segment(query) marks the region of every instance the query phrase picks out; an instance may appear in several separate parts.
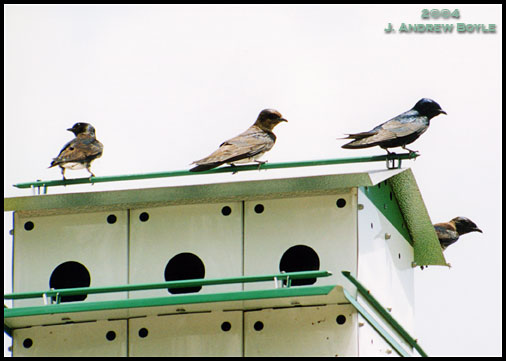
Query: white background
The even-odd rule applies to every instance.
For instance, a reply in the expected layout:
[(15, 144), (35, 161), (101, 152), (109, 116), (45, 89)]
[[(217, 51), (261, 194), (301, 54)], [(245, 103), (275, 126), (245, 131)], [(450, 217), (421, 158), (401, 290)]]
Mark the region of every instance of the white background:
[[(501, 211), (502, 21), (500, 5), (439, 5), (428, 8), (460, 9), (461, 19), (421, 20), (423, 5), (229, 6), (77, 6), (11, 6), (4, 6), (4, 91), (4, 196), (30, 196), (32, 191), (15, 189), (12, 184), (40, 179), (61, 179), (59, 168), (46, 169), (52, 159), (73, 135), (65, 130), (78, 121), (94, 124), (98, 138), (105, 146), (103, 157), (91, 165), (96, 176), (129, 174), (188, 169), (190, 163), (211, 153), (221, 142), (249, 128), (263, 108), (276, 108), (288, 121), (274, 129), (279, 141), (264, 158), (272, 162), (322, 159), (384, 154), (382, 149), (341, 150), (343, 133), (366, 131), (412, 107), (422, 96), (435, 99), (448, 114), (434, 118), (428, 131), (411, 146), (422, 154), (416, 161), (402, 162), (413, 170), (433, 223), (442, 222), (457, 216), (470, 217), (484, 232), (465, 235), (444, 253), (452, 268), (434, 266), (416, 273), (416, 337), (429, 355), (501, 355), (501, 271)], [(51, 193), (190, 184), (346, 172), (384, 168), (383, 162), (312, 168), (187, 177), (50, 188)], [(470, 33), (433, 34), (427, 33), (387, 34), (382, 30), (391, 22), (396, 29), (403, 22), (409, 24), (477, 23), (497, 25), (496, 34)], [(11, 292), (11, 212), (4, 213), (4, 292)], [(86, 170), (66, 172), (68, 177), (87, 177)], [(9, 338), (4, 338), (4, 355), (8, 355)]]

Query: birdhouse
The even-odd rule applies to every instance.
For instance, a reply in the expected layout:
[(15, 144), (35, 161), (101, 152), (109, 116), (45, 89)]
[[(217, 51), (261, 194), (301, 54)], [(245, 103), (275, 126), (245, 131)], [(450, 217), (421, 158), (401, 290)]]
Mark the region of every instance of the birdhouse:
[(414, 267), (420, 265), (442, 265), (446, 263), (411, 169), (388, 169), (366, 172), (195, 185), (84, 193), (50, 194), (4, 199), (4, 211), (13, 211), (13, 294), (4, 295), (4, 299), (13, 301), (12, 307), (4, 308), (4, 327), (13, 339), (13, 356), (366, 356), (393, 355), (408, 356), (425, 353), (414, 339)]

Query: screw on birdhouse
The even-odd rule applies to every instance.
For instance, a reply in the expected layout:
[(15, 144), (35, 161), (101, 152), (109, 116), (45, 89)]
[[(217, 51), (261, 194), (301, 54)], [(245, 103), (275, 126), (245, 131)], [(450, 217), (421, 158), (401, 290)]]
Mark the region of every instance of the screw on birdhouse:
[(10, 232), (9, 233), (11, 236), (14, 235), (14, 230), (12, 229), (8, 231)]
[(390, 312), (392, 312), (392, 308), (390, 307), (386, 307), (386, 309)]
[(417, 267), (417, 263), (413, 261), (412, 263), (411, 261), (411, 267), (413, 268)]
[(362, 204), (358, 204), (358, 210), (363, 210), (364, 209), (364, 205)]
[(365, 324), (366, 323), (360, 322), (358, 324), (359, 327), (363, 327)]
[(392, 352), (392, 350), (390, 349), (388, 349), (384, 352), (387, 354), (391, 354)]
[(385, 239), (387, 240), (391, 238), (391, 234), (387, 233), (385, 233)]

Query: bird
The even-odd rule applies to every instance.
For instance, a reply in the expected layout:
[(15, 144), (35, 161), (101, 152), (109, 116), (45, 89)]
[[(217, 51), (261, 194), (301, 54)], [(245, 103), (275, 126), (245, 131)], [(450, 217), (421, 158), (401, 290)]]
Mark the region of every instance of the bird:
[(53, 159), (49, 167), (59, 166), (61, 169), (63, 180), (66, 180), (65, 175), (65, 169), (71, 169), (73, 170), (86, 168), (90, 174), (90, 178), (95, 176), (90, 169), (91, 162), (96, 159), (102, 156), (103, 150), (103, 144), (96, 139), (95, 129), (91, 124), (81, 122), (74, 124), (72, 128), (67, 129), (75, 134), (75, 138), (67, 143), (61, 150), (57, 157)]
[(433, 224), (440, 243), (441, 247), (443, 251), (449, 246), (456, 242), (461, 235), (472, 232), (478, 232), (483, 233), (481, 229), (479, 229), (475, 223), (469, 219), (465, 217), (456, 217), (448, 222)]
[(259, 114), (254, 124), (242, 133), (222, 143), (217, 150), (205, 158), (190, 163), (197, 165), (189, 170), (195, 172), (205, 171), (219, 166), (225, 163), (233, 165), (240, 163), (246, 163), (254, 161), (260, 165), (266, 163), (258, 160), (256, 160), (275, 145), (276, 137), (272, 131), (275, 126), (281, 122), (287, 122), (278, 111), (271, 109), (264, 109)]
[[(479, 229), (475, 223), (469, 219), (465, 217), (456, 217), (448, 222), (438, 223), (433, 225), (441, 247), (442, 251), (445, 251), (447, 247), (451, 245), (457, 241), (461, 235), (472, 232), (478, 232), (483, 233), (481, 229)], [(427, 265), (421, 265), (420, 268), (423, 269), (428, 267)], [(446, 265), (450, 267), (450, 263)]]
[(413, 142), (428, 129), (431, 119), (440, 114), (448, 114), (442, 109), (439, 104), (433, 100), (426, 98), (422, 98), (417, 102), (413, 108), (377, 126), (370, 131), (352, 134), (347, 134), (347, 137), (337, 139), (354, 139), (346, 144), (342, 145), (342, 148), (349, 149), (355, 149), (379, 146), (387, 151), (388, 155), (392, 153), (387, 148), (400, 147), (414, 153), (418, 152), (407, 148), (406, 145)]

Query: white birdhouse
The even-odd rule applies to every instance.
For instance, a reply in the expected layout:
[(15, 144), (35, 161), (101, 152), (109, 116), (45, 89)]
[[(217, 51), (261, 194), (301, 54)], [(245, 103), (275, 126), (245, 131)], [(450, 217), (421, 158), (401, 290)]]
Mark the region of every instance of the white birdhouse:
[(372, 172), (144, 189), (5, 198), (4, 211), (14, 211), (13, 294), (3, 296), (13, 300), (13, 307), (4, 309), (4, 328), (13, 338), (13, 356), (343, 356), (414, 355), (423, 352), (411, 336), (414, 330), (414, 266), (446, 263), (411, 170), (393, 169)]

